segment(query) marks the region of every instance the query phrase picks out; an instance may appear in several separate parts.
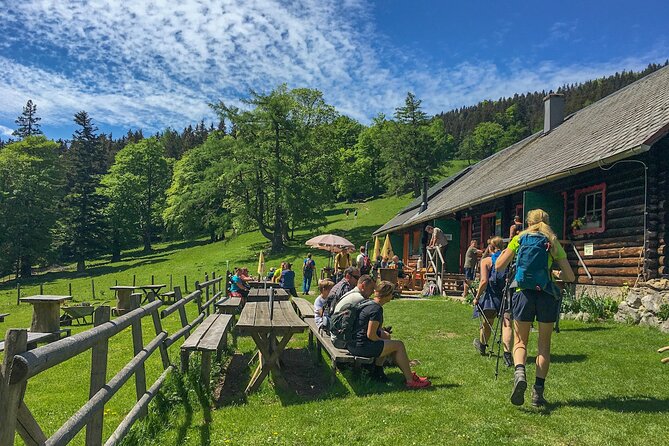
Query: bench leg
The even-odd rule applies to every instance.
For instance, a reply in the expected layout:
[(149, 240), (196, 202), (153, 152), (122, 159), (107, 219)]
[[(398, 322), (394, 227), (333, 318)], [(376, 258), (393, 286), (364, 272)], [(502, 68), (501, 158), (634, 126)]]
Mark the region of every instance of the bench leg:
[(317, 343), (317, 355), (316, 357), (317, 363), (321, 363), (322, 361), (322, 347), (320, 343)]
[(201, 383), (206, 386), (210, 385), (209, 384), (211, 371), (211, 351), (202, 351), (201, 374)]
[(180, 355), (181, 374), (185, 374), (188, 372), (189, 366), (189, 351), (187, 350), (181, 350)]
[(313, 333), (310, 329), (309, 332), (308, 345), (309, 349), (313, 349)]

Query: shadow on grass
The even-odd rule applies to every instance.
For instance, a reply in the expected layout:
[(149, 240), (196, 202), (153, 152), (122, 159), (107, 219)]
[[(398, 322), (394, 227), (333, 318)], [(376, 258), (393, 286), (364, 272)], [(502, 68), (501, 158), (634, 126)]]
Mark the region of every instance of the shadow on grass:
[(538, 410), (539, 413), (548, 414), (563, 407), (605, 410), (620, 413), (646, 413), (650, 414), (663, 413), (669, 413), (669, 399), (641, 396), (620, 397), (610, 396), (601, 399), (579, 400), (570, 400), (562, 402), (558, 401)]
[[(357, 373), (349, 372), (352, 376), (348, 380), (349, 384), (357, 396), (363, 396), (379, 394), (383, 394), (397, 392), (404, 392), (408, 391), (405, 386), (405, 378), (399, 369), (394, 368), (392, 372), (388, 372), (388, 368), (386, 368), (386, 374), (388, 378), (388, 383), (383, 383), (372, 380), (364, 370)], [(456, 388), (460, 386), (459, 384), (449, 383), (433, 384), (429, 387), (424, 389), (419, 389), (422, 391), (435, 391), (439, 389), (443, 389)], [(439, 377), (431, 376), (431, 380), (439, 379)]]
[[(248, 364), (252, 356), (249, 352), (242, 354), (236, 354), (232, 355), (225, 365), (222, 374), (222, 381), (219, 382), (214, 393), (214, 406), (217, 408), (233, 405), (245, 404), (248, 401), (245, 393), (245, 387), (250, 380), (250, 368)], [(251, 366), (255, 367), (255, 364)]]
[[(550, 363), (572, 363), (583, 362), (587, 360), (588, 356), (584, 354), (551, 354), (550, 359)], [(535, 363), (536, 358), (533, 356), (528, 356), (526, 363), (529, 364)]]

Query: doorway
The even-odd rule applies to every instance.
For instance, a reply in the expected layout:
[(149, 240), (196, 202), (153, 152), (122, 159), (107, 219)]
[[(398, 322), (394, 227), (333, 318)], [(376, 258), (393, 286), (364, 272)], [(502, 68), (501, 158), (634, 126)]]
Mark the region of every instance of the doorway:
[(461, 273), (463, 273), (463, 266), (466, 252), (469, 246), (470, 242), (472, 238), (472, 217), (463, 217), (460, 221), (460, 248), (459, 271)]

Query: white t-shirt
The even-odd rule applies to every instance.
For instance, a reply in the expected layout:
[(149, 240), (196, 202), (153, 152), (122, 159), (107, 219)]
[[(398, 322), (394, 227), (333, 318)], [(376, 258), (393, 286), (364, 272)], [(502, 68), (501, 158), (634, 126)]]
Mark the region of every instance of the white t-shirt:
[(358, 269), (362, 266), (364, 260), (365, 254), (363, 253), (361, 253), (357, 256), (356, 261), (356, 265)]
[[(327, 316), (326, 302), (326, 298), (319, 295), (316, 299), (314, 303), (314, 318), (317, 326), (321, 326), (323, 322), (323, 316), (326, 316)], [(323, 315), (322, 317), (319, 310), (323, 310)]]
[(339, 312), (345, 305), (353, 305), (365, 300), (365, 297), (362, 295), (357, 287), (352, 289), (352, 290), (345, 294), (335, 307), (335, 313)]

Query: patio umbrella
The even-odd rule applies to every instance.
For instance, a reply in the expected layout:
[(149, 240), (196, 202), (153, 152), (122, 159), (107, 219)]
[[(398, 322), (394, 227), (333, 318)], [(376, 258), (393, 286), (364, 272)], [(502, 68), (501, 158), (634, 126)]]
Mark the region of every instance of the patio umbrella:
[(386, 258), (391, 259), (394, 255), (392, 247), (390, 240), (389, 234), (387, 234), (384, 242), (383, 247), (381, 250), (381, 254), (382, 258)]
[(378, 236), (375, 237), (374, 250), (371, 258), (372, 262), (376, 262), (377, 259), (380, 255), (380, 241)]
[(265, 261), (263, 252), (261, 250), (259, 257), (258, 267), (257, 271), (259, 275), (259, 280), (263, 280), (265, 273)]
[[(351, 242), (344, 238), (333, 234), (323, 234), (309, 239), (305, 244), (311, 247), (328, 251), (331, 253), (339, 252), (349, 250), (353, 250), (354, 246)], [(330, 263), (332, 259), (332, 255), (328, 260), (328, 268), (330, 267)]]

